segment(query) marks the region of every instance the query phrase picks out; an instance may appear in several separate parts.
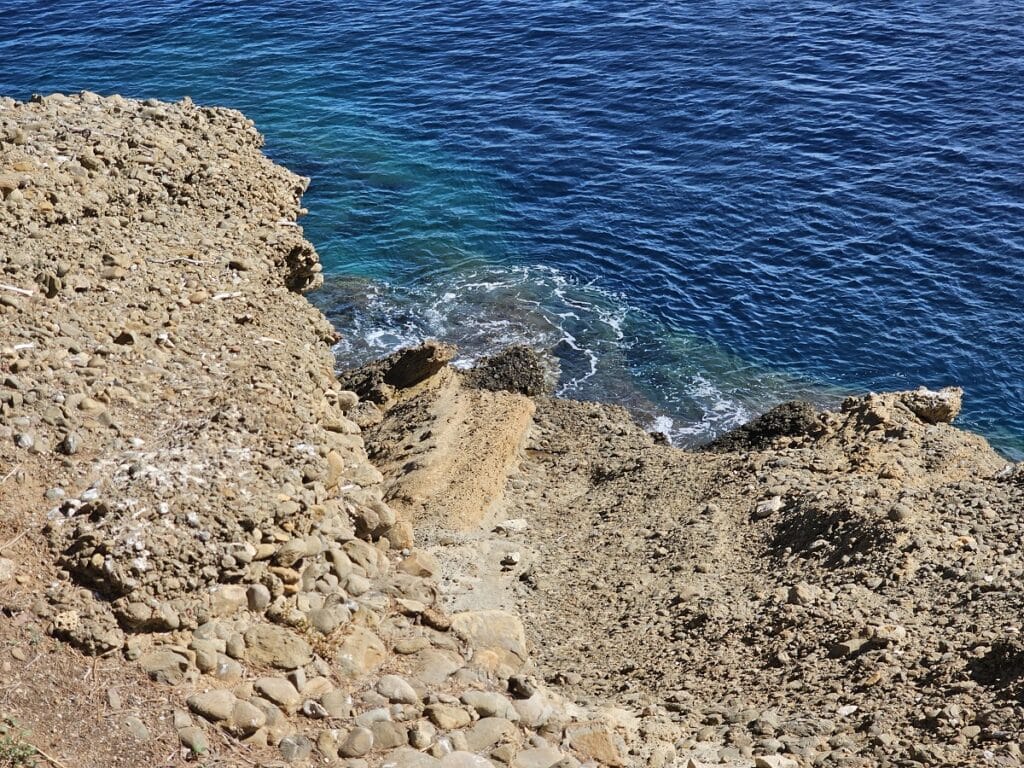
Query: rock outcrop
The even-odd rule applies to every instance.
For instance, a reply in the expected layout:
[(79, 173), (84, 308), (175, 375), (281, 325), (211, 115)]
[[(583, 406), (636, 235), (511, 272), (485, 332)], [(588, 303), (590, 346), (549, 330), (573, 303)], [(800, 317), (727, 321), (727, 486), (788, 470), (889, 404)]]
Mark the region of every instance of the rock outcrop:
[[(438, 344), (400, 353), (340, 383), (333, 373), (333, 329), (299, 292), (317, 286), (320, 264), (296, 222), (305, 181), (265, 159), (254, 125), (235, 111), (86, 94), (0, 102), (0, 273), (0, 469), (6, 525), (23, 532), (6, 543), (3, 571), (19, 576), (19, 590), (3, 593), (5, 611), (96, 658), (123, 658), (151, 681), (150, 726), (172, 725), (183, 749), (194, 756), (211, 750), (221, 766), (275, 758), (298, 764), (363, 760), (400, 766), (571, 765), (587, 757), (565, 734), (573, 724), (600, 722), (601, 711), (578, 707), (536, 681), (523, 622), (506, 611), (450, 611), (441, 598), (440, 565), (416, 547), (408, 514), (420, 489), (445, 476), (447, 497), (475, 502), (482, 491), (499, 497), (534, 408), (525, 396), (491, 425), (489, 435), (504, 439), (511, 419), (520, 426), (491, 470), (479, 471), (489, 443), (445, 444), (433, 457), (444, 463), (407, 484), (401, 504), (390, 504), (384, 476), (368, 461), (359, 426), (445, 372), (452, 351)], [(481, 391), (449, 405), (466, 418), (489, 412), (491, 392)], [(4, 674), (30, 682), (30, 661)], [(47, 717), (26, 699), (19, 715)], [(148, 728), (137, 717), (124, 723), (139, 735)], [(113, 750), (105, 764), (133, 759)], [(481, 513), (463, 506), (467, 526)], [(33, 568), (32, 551), (48, 553)]]
[(254, 125), (235, 111), (86, 94), (0, 102), (0, 639), (4, 685), (0, 717), (15, 716), (49, 739), (52, 762), (69, 766), (163, 764), (169, 753), (223, 765), (277, 764), (462, 768), (607, 766), (1014, 765), (1020, 762), (1022, 663), (1019, 596), (1024, 587), (1024, 473), (954, 426), (962, 392), (924, 390), (849, 398), (835, 414), (787, 403), (698, 453), (658, 444), (617, 407), (551, 399), (541, 359), (522, 347), (498, 354), (467, 373), (448, 366), (455, 350), (434, 342), (336, 376), (331, 348), (337, 334), (300, 293), (318, 285), (320, 267), (297, 222), (306, 181), (266, 160)]
[[(1024, 730), (1015, 597), (1024, 586), (1021, 471), (996, 455), (982, 439), (949, 426), (960, 405), (959, 389), (874, 394), (846, 399), (838, 413), (819, 413), (806, 403), (785, 404), (719, 440), (707, 451), (685, 452), (657, 443), (618, 408), (539, 397), (518, 465), (482, 527), (472, 536), (454, 522), (425, 542), (439, 562), (456, 564), (445, 598), (454, 606), (515, 612), (535, 646), (539, 675), (566, 698), (628, 708), (633, 718), (614, 728), (569, 724), (562, 734), (576, 756), (606, 765), (649, 764), (841, 766), (1019, 764), (1016, 735)], [(399, 442), (398, 423), (389, 415), (363, 434), (372, 453)], [(440, 390), (424, 390), (402, 404), (403, 413), (436, 411)], [(438, 525), (429, 502), (412, 519)], [(385, 468), (386, 484), (400, 483), (401, 473)], [(456, 375), (472, 389), (473, 373)]]

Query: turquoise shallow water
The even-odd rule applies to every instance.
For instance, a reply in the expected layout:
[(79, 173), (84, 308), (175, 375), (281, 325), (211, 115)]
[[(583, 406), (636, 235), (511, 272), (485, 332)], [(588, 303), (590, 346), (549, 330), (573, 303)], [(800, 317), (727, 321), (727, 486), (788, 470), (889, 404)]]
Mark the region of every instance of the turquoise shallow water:
[(698, 442), (788, 397), (805, 396), (826, 404), (851, 391), (960, 383), (968, 391), (963, 425), (980, 430), (1011, 458), (1024, 455), (1024, 9), (1011, 2), (964, 3), (572, 2), (377, 3), (313, 2), (42, 3), (0, 1), (0, 92), (25, 99), (33, 92), (85, 89), (234, 106), (256, 119), (274, 158), (311, 177), (305, 232), (318, 245), (330, 278), (316, 299), (345, 333), (339, 359), (353, 363), (429, 335), (457, 341), (467, 361), (512, 340), (526, 340), (558, 360), (563, 394), (621, 402), (681, 442)]

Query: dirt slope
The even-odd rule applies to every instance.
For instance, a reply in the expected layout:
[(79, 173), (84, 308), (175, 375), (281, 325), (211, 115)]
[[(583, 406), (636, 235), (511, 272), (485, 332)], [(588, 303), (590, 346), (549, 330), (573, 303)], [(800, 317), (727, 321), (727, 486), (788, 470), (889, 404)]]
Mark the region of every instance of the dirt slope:
[[(540, 397), (518, 469), (510, 475), (496, 520), (511, 519), (514, 525), (480, 533), (471, 544), (481, 571), (456, 600), (513, 606), (522, 614), (543, 675), (579, 701), (611, 700), (639, 711), (664, 709), (679, 732), (678, 753), (711, 763), (775, 757), (809, 765), (1017, 765), (1022, 731), (1020, 601), (1024, 564), (1019, 546), (1024, 474), (997, 456), (983, 440), (947, 424), (959, 409), (959, 391), (900, 393), (849, 399), (838, 413), (817, 414), (805, 406), (786, 406), (702, 452), (684, 452), (657, 443), (617, 408)], [(465, 534), (439, 543), (439, 557), (468, 548)], [(386, 424), (368, 436), (371, 445), (390, 442)]]

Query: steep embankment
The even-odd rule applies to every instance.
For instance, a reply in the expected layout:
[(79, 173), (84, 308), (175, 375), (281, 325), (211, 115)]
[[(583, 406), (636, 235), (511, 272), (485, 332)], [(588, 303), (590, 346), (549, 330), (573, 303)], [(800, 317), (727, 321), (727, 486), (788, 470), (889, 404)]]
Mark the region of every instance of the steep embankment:
[[(320, 265), (295, 223), (305, 181), (266, 160), (253, 124), (235, 111), (84, 95), (0, 102), (0, 555), (0, 644), (3, 648), (0, 717), (18, 720), (10, 738), (31, 743), (60, 766), (165, 765), (200, 759), (215, 765), (314, 764), (533, 768), (594, 757), (621, 763), (637, 723), (621, 710), (581, 708), (563, 700), (534, 680), (522, 623), (511, 613), (442, 610), (434, 558), (415, 548), (412, 525), (383, 500), (382, 475), (367, 461), (359, 426), (348, 417), (358, 402), (332, 375), (332, 328), (298, 292), (317, 284)], [(442, 469), (422, 468), (421, 489), (441, 475), (458, 478), (454, 488), (501, 491), (508, 468), (463, 455), (456, 434), (437, 430), (448, 449)], [(524, 398), (499, 416), (519, 424), (508, 446), (521, 441), (532, 407)], [(399, 386), (422, 374), (418, 365), (387, 371)], [(472, 526), (476, 512), (453, 497), (451, 506)], [(463, 414), (491, 407), (470, 397), (459, 405)]]
[(517, 349), (464, 374), (446, 366), (452, 350), (429, 344), (335, 378), (330, 347), (335, 333), (299, 292), (318, 283), (317, 256), (295, 223), (305, 182), (264, 158), (254, 126), (235, 111), (84, 95), (0, 104), (0, 717), (19, 720), (9, 737), (39, 746), (54, 765), (343, 765), (407, 768), (531, 768), (689, 764), (874, 766), (1019, 764), (1024, 647), (1019, 639), (1024, 563), (1020, 549), (1024, 472), (1001, 461), (982, 440), (951, 427), (959, 393), (902, 393), (851, 399), (834, 415), (790, 405), (700, 453), (676, 451), (643, 432), (618, 408), (545, 398), (543, 372), (531, 354)]

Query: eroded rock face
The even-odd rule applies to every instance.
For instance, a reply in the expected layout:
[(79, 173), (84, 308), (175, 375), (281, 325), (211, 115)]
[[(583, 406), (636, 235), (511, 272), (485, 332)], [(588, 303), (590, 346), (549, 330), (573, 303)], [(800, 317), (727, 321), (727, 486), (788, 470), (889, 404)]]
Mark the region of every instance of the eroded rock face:
[(466, 612), (455, 614), (452, 618), (452, 631), (477, 651), (473, 663), (483, 666), (500, 677), (508, 678), (520, 670), (529, 657), (523, 625), (518, 617), (504, 611), (490, 610), (488, 611)]
[(456, 353), (455, 347), (433, 341), (428, 341), (420, 346), (397, 351), (389, 356), (356, 369), (344, 372), (339, 376), (342, 384), (361, 398), (379, 404), (386, 404), (392, 398), (394, 391), (409, 388), (433, 376), (443, 369)]
[(309, 644), (297, 633), (285, 627), (268, 624), (256, 624), (245, 633), (245, 657), (253, 663), (289, 670), (303, 667), (313, 659)]
[(793, 437), (814, 436), (822, 431), (820, 416), (812, 404), (802, 401), (791, 401), (774, 407), (766, 413), (718, 438), (705, 446), (705, 450), (720, 452), (748, 450), (762, 450), (770, 447), (775, 439), (783, 437)]
[[(333, 328), (299, 293), (319, 283), (319, 263), (296, 222), (306, 181), (269, 162), (259, 151), (262, 139), (249, 120), (234, 111), (83, 94), (45, 97), (23, 104), (0, 98), (0, 441), (1, 493), (19, 484), (18, 507), (4, 506), (51, 548), (52, 564), (30, 609), (56, 635), (90, 654), (124, 653), (157, 686), (188, 686), (187, 711), (173, 708), (170, 688), (164, 716), (193, 757), (218, 752), (225, 740), (209, 733), (220, 727), (271, 763), (305, 764), (368, 756), (377, 764), (393, 752), (425, 762), (512, 760), (524, 741), (519, 730), (487, 725), (471, 733), (480, 755), (464, 752), (476, 712), (458, 703), (445, 733), (423, 712), (427, 706), (455, 704), (467, 689), (487, 691), (507, 702), (492, 709), (514, 714), (506, 676), (527, 662), (520, 628), (511, 651), (498, 639), (456, 635), (439, 598), (442, 566), (426, 552), (411, 550), (413, 527), (386, 500), (384, 478), (366, 454), (359, 423), (373, 420), (373, 405), (444, 375), (454, 349), (437, 343), (401, 352), (340, 384), (333, 374)], [(20, 562), (0, 560), (3, 589), (23, 576)], [(488, 489), (498, 494), (511, 451), (488, 476)], [(511, 412), (525, 431), (533, 406), (523, 398)], [(496, 649), (516, 663), (482, 664)], [(8, 486), (6, 467), (19, 468)], [(468, 461), (460, 475), (472, 480)]]
[[(1001, 626), (1015, 623), (1012, 595), (1024, 585), (1024, 551), (1015, 543), (1024, 527), (1019, 510), (1024, 497), (1020, 474), (979, 438), (948, 425), (960, 402), (956, 390), (945, 393), (901, 392), (850, 397), (837, 412), (820, 412), (800, 404), (780, 408), (733, 434), (712, 450), (689, 453), (662, 446), (612, 408), (540, 398), (524, 459), (501, 515), (521, 523), (495, 529), (501, 548), (524, 556), (496, 561), (492, 578), (505, 577), (519, 593), (517, 605), (542, 674), (586, 695), (617, 697), (626, 685), (633, 701), (659, 700), (696, 743), (674, 742), (675, 754), (707, 765), (753, 758), (766, 765), (937, 760), (971, 765), (998, 747), (990, 727), (973, 721), (967, 711), (993, 710), (1018, 729), (1024, 721), (1020, 702), (1008, 704), (1020, 687), (1019, 647), (1007, 642)], [(627, 758), (615, 736), (629, 743), (629, 730), (575, 723), (564, 732), (578, 757), (586, 753), (607, 764)], [(537, 723), (545, 717), (541, 695), (515, 701), (521, 720)], [(856, 730), (866, 713), (885, 738), (876, 739)], [(669, 760), (659, 746), (650, 759)], [(641, 727), (657, 733), (654, 721)]]
[(962, 407), (963, 389), (958, 387), (949, 387), (936, 391), (922, 387), (915, 391), (900, 394), (900, 400), (923, 421), (930, 424), (951, 423), (960, 412)]

